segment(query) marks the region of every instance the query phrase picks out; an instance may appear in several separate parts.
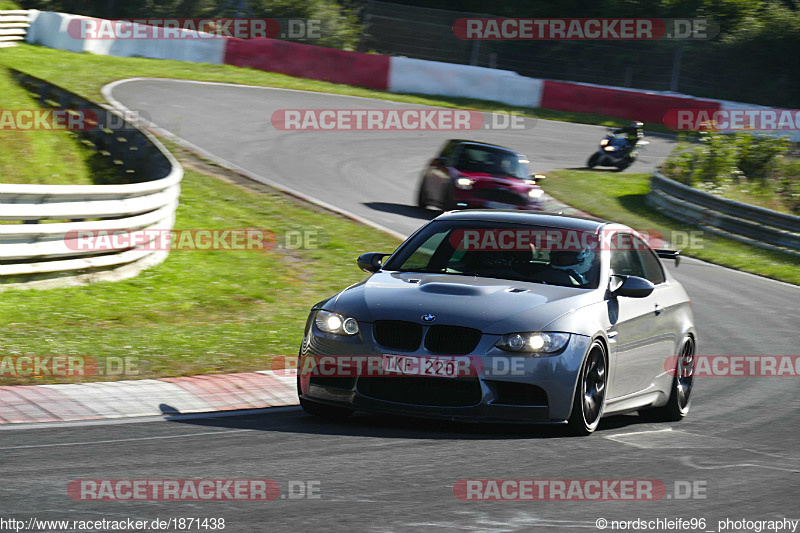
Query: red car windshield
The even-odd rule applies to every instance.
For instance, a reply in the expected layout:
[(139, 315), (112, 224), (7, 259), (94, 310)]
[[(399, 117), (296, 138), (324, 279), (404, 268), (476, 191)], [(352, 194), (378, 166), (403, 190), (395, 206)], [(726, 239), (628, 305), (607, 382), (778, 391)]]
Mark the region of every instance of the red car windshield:
[(515, 177), (521, 179), (530, 179), (530, 173), (527, 160), (515, 153), (500, 149), (490, 147), (473, 145), (463, 145), (454, 165), (456, 169), (466, 172), (484, 173), (494, 175)]

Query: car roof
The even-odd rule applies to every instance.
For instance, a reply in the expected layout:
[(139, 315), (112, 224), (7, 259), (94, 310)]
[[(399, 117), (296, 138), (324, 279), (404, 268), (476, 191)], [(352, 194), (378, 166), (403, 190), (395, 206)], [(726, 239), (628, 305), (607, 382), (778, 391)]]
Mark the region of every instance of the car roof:
[(612, 223), (601, 219), (553, 213), (534, 213), (515, 210), (462, 210), (447, 212), (439, 216), (436, 220), (458, 221), (481, 221), (523, 224), (570, 230), (595, 231), (607, 226), (611, 227), (628, 228), (624, 225)]
[(524, 155), (524, 154), (516, 150), (499, 145), (488, 143), (476, 141), (467, 140), (459, 139), (453, 139), (447, 142), (455, 142), (459, 144), (467, 144), (481, 147), (485, 147), (498, 149), (503, 150), (516, 155)]

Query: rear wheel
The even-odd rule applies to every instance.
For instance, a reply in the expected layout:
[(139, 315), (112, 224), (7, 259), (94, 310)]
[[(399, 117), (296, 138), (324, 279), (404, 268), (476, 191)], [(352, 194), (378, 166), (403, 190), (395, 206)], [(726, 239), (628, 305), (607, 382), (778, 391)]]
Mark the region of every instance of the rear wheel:
[(591, 169), (592, 168), (593, 168), (597, 165), (599, 158), (600, 157), (598, 153), (594, 153), (589, 159), (587, 162), (587, 167)]
[(687, 337), (684, 341), (678, 354), (676, 370), (676, 374), (673, 379), (669, 400), (665, 406), (639, 411), (640, 416), (649, 421), (663, 422), (680, 421), (688, 414), (691, 406), (691, 394), (693, 386), (693, 376), (695, 345), (693, 337)]
[(607, 365), (606, 352), (603, 344), (598, 341), (594, 341), (581, 368), (573, 402), (572, 412), (567, 424), (571, 434), (578, 435), (589, 435), (596, 429), (602, 416), (605, 400), (607, 380)]
[(622, 171), (626, 169), (633, 163), (633, 159), (629, 156), (627, 156), (621, 160), (617, 165), (617, 171)]

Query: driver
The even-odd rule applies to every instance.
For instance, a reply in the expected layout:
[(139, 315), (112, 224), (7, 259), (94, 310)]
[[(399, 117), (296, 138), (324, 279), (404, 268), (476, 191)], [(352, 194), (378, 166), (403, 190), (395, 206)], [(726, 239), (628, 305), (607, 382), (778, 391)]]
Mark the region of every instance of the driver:
[(565, 271), (577, 280), (583, 285), (589, 284), (589, 280), (587, 276), (592, 267), (594, 255), (591, 250), (584, 249), (579, 251), (564, 250), (554, 251), (550, 253), (550, 265), (553, 269)]

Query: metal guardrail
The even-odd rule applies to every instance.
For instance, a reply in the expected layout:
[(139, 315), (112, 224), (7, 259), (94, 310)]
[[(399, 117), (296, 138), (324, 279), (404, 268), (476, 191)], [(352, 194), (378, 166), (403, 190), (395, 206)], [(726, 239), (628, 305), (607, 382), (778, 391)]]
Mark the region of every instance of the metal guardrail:
[(671, 218), (697, 225), (711, 232), (764, 248), (778, 250), (800, 255), (800, 217), (781, 213), (764, 208), (718, 197), (667, 178), (656, 171), (651, 180), (651, 191), (646, 198), (646, 203)]
[(15, 46), (21, 41), (23, 41), (30, 25), (29, 11), (25, 10), (0, 10), (0, 48), (5, 48)]
[[(70, 238), (78, 231), (130, 232), (140, 230), (169, 230), (173, 227), (183, 173), (182, 167), (157, 139), (111, 109), (83, 98), (38, 78), (12, 70), (19, 83), (37, 95), (43, 106), (75, 110), (90, 110), (97, 115), (98, 127), (77, 133), (91, 143), (124, 178), (125, 183), (120, 185), (52, 185), (0, 184), (0, 288), (25, 284), (52, 286), (103, 279), (111, 280), (134, 276), (142, 270), (164, 260), (169, 252), (146, 249), (140, 246), (81, 251)], [(104, 126), (112, 123), (120, 129), (109, 129)]]

